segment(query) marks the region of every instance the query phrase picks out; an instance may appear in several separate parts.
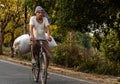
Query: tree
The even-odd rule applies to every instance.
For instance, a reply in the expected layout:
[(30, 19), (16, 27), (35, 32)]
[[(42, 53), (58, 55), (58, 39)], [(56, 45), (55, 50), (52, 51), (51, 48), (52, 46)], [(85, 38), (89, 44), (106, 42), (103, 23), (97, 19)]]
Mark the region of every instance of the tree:
[(2, 51), (2, 46), (4, 39), (3, 40), (4, 32), (4, 31), (8, 23), (10, 22), (11, 18), (14, 14), (15, 7), (15, 3), (14, 2), (10, 0), (11, 1), (7, 0), (1, 0), (0, 3), (0, 12), (1, 10), (0, 14), (0, 18), (1, 16), (0, 21), (0, 54), (4, 53)]
[(25, 2), (24, 9), (24, 33), (27, 33), (27, 9), (26, 0), (25, 0), (24, 4)]
[[(13, 25), (16, 25), (18, 26), (18, 24), (16, 24), (16, 22), (19, 22), (20, 18), (21, 17), (17, 17), (23, 14), (20, 14), (21, 10), (20, 6), (21, 8), (21, 2), (18, 0), (13, 1), (11, 0), (7, 0), (5, 1), (3, 0), (1, 1), (0, 2), (1, 6), (0, 4), (1, 8), (0, 11), (1, 9), (0, 15), (1, 19), (0, 17), (0, 31), (1, 29), (0, 34), (0, 54), (2, 54), (3, 53), (2, 48), (2, 47), (4, 40), (4, 33), (5, 35), (6, 31), (5, 32), (7, 25), (10, 23), (8, 22), (15, 21), (15, 23), (15, 24), (13, 22)], [(11, 28), (11, 32), (10, 30), (12, 36), (12, 40), (11, 40), (13, 44), (14, 38), (14, 34), (13, 36), (14, 32), (14, 27), (16, 26), (13, 26), (13, 28), (9, 27)], [(19, 24), (19, 27), (21, 25), (23, 24)], [(12, 47), (12, 44), (11, 45)]]
[[(119, 52), (120, 48), (120, 42), (118, 36), (118, 32), (117, 34), (116, 30), (110, 29), (109, 33), (108, 34), (105, 38), (103, 36), (103, 39), (101, 43), (101, 52), (102, 56), (103, 56), (108, 60), (112, 62), (119, 62), (120, 60), (120, 55), (119, 57), (120, 53), (120, 50)], [(106, 43), (107, 43), (107, 44), (106, 45)]]
[(66, 30), (72, 30), (70, 29), (77, 30), (83, 32), (90, 31), (92, 27), (93, 30), (99, 29), (99, 26), (103, 25), (103, 23), (105, 23), (110, 26), (112, 26), (112, 23), (115, 19), (116, 15), (119, 11), (120, 6), (119, 5), (120, 1), (118, 0), (60, 0), (59, 5), (60, 11), (59, 9), (58, 14), (57, 16), (59, 21), (57, 22), (61, 28), (66, 29), (64, 28), (69, 28)]
[(119, 7), (120, 1), (118, 0), (109, 0), (105, 2), (107, 3), (105, 5), (106, 11), (105, 9), (106, 13), (104, 16), (107, 18), (105, 19), (104, 20), (104, 26), (102, 27), (99, 26), (100, 29), (96, 32), (98, 33), (95, 32), (93, 42), (94, 46), (97, 47), (100, 52), (100, 54), (105, 60), (106, 61), (109, 63), (112, 63), (116, 68), (119, 73), (120, 55), (119, 57), (120, 53), (119, 51), (120, 49), (119, 45), (120, 47), (120, 5)]

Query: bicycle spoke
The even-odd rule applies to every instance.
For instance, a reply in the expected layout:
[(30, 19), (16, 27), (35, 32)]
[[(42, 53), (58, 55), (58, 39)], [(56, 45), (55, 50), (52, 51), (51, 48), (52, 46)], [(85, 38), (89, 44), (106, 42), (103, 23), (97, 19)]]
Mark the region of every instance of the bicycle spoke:
[(41, 81), (42, 84), (46, 84), (47, 78), (47, 65), (46, 61), (47, 63), (46, 58), (46, 54), (44, 53), (42, 53), (41, 61), (40, 65), (41, 64), (40, 68), (41, 67), (40, 73)]
[(33, 67), (32, 70), (33, 77), (35, 82), (38, 82), (39, 78), (39, 74), (40, 70), (38, 63), (34, 64), (31, 66)]

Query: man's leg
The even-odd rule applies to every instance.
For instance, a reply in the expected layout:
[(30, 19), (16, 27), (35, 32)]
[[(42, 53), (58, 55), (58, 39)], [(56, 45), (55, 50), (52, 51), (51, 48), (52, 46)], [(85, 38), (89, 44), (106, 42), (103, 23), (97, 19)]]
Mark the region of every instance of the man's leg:
[(47, 56), (47, 68), (49, 66), (49, 62), (52, 56), (50, 48), (47, 41), (44, 41), (43, 44), (44, 45)]
[(35, 59), (35, 55), (39, 54), (38, 53), (39, 47), (39, 43), (35, 40), (33, 41), (32, 42), (31, 48), (32, 58), (32, 63), (36, 63)]

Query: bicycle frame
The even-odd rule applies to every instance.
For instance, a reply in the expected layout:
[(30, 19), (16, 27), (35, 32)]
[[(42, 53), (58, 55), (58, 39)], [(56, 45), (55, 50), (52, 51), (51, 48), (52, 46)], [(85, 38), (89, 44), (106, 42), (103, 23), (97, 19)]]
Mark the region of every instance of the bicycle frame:
[(38, 40), (40, 45), (40, 49), (38, 51), (35, 56), (36, 64), (35, 66), (34, 64), (32, 70), (35, 81), (38, 82), (39, 78), (39, 74), (40, 72), (41, 82), (42, 84), (46, 84), (47, 78), (47, 59), (45, 49), (43, 43), (43, 41), (46, 41), (44, 40)]

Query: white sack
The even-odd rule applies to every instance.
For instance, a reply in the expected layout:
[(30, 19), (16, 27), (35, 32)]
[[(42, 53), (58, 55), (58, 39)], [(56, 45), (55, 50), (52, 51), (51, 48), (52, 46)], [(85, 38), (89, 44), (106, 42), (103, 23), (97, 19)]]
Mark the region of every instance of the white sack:
[[(57, 46), (57, 45), (53, 37), (51, 35), (50, 38), (51, 36), (51, 41), (48, 41), (49, 47), (52, 48), (56, 46)], [(46, 32), (45, 34), (47, 39), (48, 39), (48, 36)]]
[[(16, 38), (13, 44), (13, 48), (16, 53), (23, 54), (30, 52), (30, 38), (29, 34), (24, 34)], [(51, 35), (52, 40), (50, 41), (48, 41), (48, 43), (50, 47), (51, 48), (56, 47), (54, 46), (58, 46), (57, 45), (53, 37)], [(47, 32), (45, 35), (46, 35), (46, 38), (48, 38)]]
[(24, 34), (16, 38), (13, 44), (13, 48), (16, 53), (23, 54), (30, 52), (30, 39), (28, 34)]

